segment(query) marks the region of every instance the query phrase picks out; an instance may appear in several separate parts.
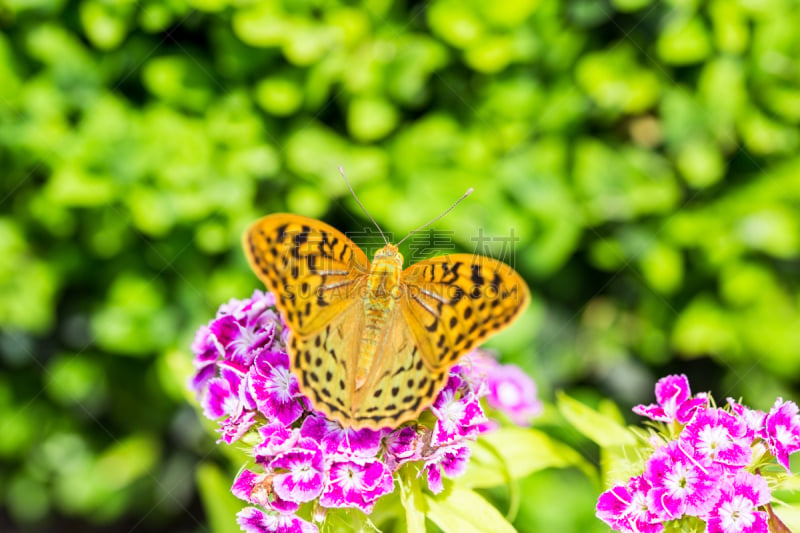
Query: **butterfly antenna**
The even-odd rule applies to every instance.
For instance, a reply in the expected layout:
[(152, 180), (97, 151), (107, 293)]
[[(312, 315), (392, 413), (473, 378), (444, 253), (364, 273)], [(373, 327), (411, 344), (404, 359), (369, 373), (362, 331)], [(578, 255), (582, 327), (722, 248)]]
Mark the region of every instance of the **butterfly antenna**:
[(386, 237), (378, 224), (375, 220), (366, 209), (357, 196), (354, 190), (346, 176), (342, 166), (339, 166), (338, 169), (353, 196), (355, 200), (364, 212), (377, 228), (383, 239), (386, 244), (389, 245), (389, 243)]
[(445, 211), (433, 219), (419, 227), (415, 229), (408, 234), (395, 245), (398, 246), (404, 241), (412, 235), (418, 232), (432, 224), (440, 219), (446, 215), (456, 207), (460, 203), (470, 195), (474, 190), (473, 188), (469, 188), (468, 190)]

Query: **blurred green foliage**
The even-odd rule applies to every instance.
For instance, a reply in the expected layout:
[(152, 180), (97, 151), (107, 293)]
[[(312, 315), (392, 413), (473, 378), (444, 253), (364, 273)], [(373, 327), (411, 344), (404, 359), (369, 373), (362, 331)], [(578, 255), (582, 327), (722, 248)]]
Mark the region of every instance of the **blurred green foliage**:
[[(460, 250), (475, 250), (477, 235), (519, 237), (513, 263), (530, 282), (536, 301), (519, 325), (497, 339), (497, 350), (535, 375), (546, 394), (561, 386), (586, 399), (610, 394), (625, 404), (649, 399), (654, 378), (670, 370), (694, 373), (693, 381), (762, 408), (778, 393), (791, 397), (800, 383), (800, 156), (800, 16), (793, 0), (554, 0), (393, 2), (198, 0), (4, 0), (0, 10), (0, 528), (11, 530), (63, 520), (161, 530), (171, 524), (201, 530), (204, 519), (193, 490), (193, 468), (215, 448), (185, 402), (191, 333), (230, 297), (244, 297), (258, 284), (243, 262), (238, 240), (244, 225), (263, 214), (284, 210), (326, 219), (344, 230), (360, 230), (366, 223), (335, 169), (342, 164), (363, 201), (383, 227), (398, 237), (440, 212), (470, 185), (477, 193), (436, 226), (452, 233)], [(528, 532), (557, 522), (559, 531), (603, 530), (593, 520), (593, 491), (572, 489), (569, 475), (529, 477), (515, 526)], [(559, 506), (539, 504), (554, 493), (563, 498)], [(489, 252), (499, 256), (504, 251), (492, 241)]]

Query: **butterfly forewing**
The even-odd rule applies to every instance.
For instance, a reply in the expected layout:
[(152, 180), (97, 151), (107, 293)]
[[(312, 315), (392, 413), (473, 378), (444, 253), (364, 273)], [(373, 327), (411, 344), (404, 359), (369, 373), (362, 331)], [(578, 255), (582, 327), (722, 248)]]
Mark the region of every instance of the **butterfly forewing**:
[(451, 367), (462, 356), (492, 335), (509, 325), (525, 307), (529, 300), (529, 292), (523, 279), (507, 264), (485, 256), (466, 254), (454, 254), (425, 260), (410, 266), (403, 272), (402, 281), (405, 285), (403, 303), (406, 319), (421, 349), (424, 361), (433, 370)]
[(343, 422), (351, 418), (354, 383), (352, 375), (360, 343), (359, 333), (363, 328), (362, 286), (369, 269), (369, 263), (362, 250), (341, 232), (321, 221), (291, 214), (273, 214), (256, 221), (244, 235), (244, 248), (251, 267), (268, 289), (276, 295), (276, 304), (291, 331), (288, 342), (291, 367), (297, 377), (302, 393), (310, 398), (316, 408), (332, 418)]
[(369, 263), (363, 251), (341, 232), (321, 221), (291, 214), (274, 214), (262, 218), (250, 226), (244, 237), (244, 249), (252, 269), (277, 299), (276, 304), (293, 333), (300, 336), (319, 330), (344, 312), (346, 308), (358, 302), (359, 294), (359, 284), (364, 282), (369, 269)]

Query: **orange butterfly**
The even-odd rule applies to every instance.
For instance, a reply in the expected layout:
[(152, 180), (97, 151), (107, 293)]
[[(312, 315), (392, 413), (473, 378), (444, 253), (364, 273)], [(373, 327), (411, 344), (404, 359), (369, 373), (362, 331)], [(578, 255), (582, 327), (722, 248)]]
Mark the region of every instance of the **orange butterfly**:
[(421, 261), (403, 270), (403, 257), (396, 246), (387, 242), (370, 263), (362, 250), (341, 232), (321, 221), (297, 215), (280, 213), (267, 216), (253, 223), (243, 236), (244, 249), (253, 271), (276, 296), (276, 304), (291, 331), (288, 346), (292, 371), (297, 377), (302, 393), (311, 400), (315, 408), (346, 427), (378, 429), (397, 426), (416, 417), (433, 402), (448, 379), (449, 370), (466, 353), (511, 323), (529, 302), (529, 291), (522, 277), (506, 264), (480, 255), (454, 254)]

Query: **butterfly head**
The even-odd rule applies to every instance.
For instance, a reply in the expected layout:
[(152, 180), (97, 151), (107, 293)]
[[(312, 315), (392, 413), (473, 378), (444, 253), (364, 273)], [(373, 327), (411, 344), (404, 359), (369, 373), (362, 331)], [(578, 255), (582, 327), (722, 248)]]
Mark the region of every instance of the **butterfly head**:
[(404, 259), (401, 253), (400, 253), (397, 245), (389, 244), (380, 249), (375, 253), (373, 261), (377, 263), (396, 265), (399, 269), (402, 267)]

